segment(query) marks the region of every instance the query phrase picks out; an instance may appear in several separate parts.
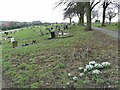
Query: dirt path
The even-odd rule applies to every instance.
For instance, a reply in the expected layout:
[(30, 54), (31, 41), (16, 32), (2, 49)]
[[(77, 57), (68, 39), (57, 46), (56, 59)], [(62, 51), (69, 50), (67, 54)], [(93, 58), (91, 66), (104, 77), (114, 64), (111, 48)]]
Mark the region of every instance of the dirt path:
[(97, 30), (103, 32), (103, 33), (113, 37), (117, 39), (120, 39), (118, 36), (120, 35), (120, 33), (119, 33), (115, 31), (109, 30), (102, 28), (96, 27), (92, 27), (93, 30)]

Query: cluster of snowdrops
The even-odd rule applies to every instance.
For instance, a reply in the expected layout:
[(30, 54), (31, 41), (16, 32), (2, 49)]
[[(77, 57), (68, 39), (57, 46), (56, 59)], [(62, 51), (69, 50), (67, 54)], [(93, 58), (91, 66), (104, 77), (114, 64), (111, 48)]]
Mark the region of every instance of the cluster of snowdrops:
[[(109, 68), (110, 68), (111, 64), (112, 63), (106, 62), (102, 62), (101, 64), (94, 61), (90, 61), (89, 64), (85, 65), (85, 67), (78, 67), (79, 73), (79, 77), (86, 76), (84, 75), (88, 73), (94, 75), (100, 75), (98, 74), (102, 73), (102, 69)], [(74, 79), (72, 80), (77, 81), (78, 79), (78, 77), (73, 75), (70, 73), (68, 73), (68, 77)]]

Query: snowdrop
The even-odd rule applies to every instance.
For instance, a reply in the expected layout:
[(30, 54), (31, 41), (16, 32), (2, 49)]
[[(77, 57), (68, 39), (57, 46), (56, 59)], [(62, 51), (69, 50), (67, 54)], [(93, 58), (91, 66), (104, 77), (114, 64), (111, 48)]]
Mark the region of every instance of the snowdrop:
[(79, 73), (80, 77), (85, 75), (83, 74), (85, 73), (80, 73), (80, 75)]
[(87, 69), (84, 69), (84, 72), (87, 72)]
[(93, 69), (93, 65), (86, 65), (86, 69), (89, 70)]
[(82, 67), (78, 67), (78, 70), (82, 72), (84, 71), (84, 68)]
[(102, 65), (104, 67), (109, 67), (111, 64), (108, 62), (103, 62)]
[(73, 78), (74, 82), (75, 81), (78, 79), (75, 75)]
[(93, 69), (92, 74), (100, 74), (100, 70), (96, 70), (98, 69), (94, 70)]
[(70, 73), (68, 73), (68, 76), (71, 77), (73, 75)]
[(89, 62), (90, 65), (95, 65), (97, 63), (94, 61)]
[(104, 67), (100, 64), (97, 64), (97, 62), (94, 67), (97, 68), (101, 68)]

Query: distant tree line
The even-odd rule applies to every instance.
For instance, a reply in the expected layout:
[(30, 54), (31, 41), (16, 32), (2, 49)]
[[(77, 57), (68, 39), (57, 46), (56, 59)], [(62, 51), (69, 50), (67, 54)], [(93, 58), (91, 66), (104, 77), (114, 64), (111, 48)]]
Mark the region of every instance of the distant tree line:
[(10, 21), (12, 22), (8, 21), (10, 22), (3, 22), (5, 23), (1, 24), (0, 29), (4, 31), (7, 30), (16, 29), (26, 27), (38, 25), (42, 25), (42, 22), (40, 21), (26, 22), (16, 22)]

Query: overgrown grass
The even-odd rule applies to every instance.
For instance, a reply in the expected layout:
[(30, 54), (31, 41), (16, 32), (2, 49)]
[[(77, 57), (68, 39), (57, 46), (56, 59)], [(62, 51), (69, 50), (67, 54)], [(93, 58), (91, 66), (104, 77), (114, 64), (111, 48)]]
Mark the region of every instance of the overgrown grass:
[[(71, 82), (67, 76), (69, 72), (71, 72), (75, 75), (79, 77), (77, 73), (78, 72), (76, 68), (80, 66), (84, 65), (89, 61), (94, 60), (100, 62), (104, 61), (108, 61), (112, 64), (112, 68), (101, 75), (101, 78), (99, 78), (94, 81), (91, 76), (88, 75), (88, 76), (81, 78), (76, 82), (73, 83), (74, 87), (91, 87), (96, 85), (97, 82), (97, 86), (101, 85), (107, 85), (107, 81), (112, 83), (108, 85), (114, 85), (117, 78), (117, 41), (116, 41), (111, 37), (104, 35), (101, 33), (97, 31), (92, 31), (88, 32), (84, 31), (84, 27), (80, 26), (74, 26), (70, 29), (64, 31), (68, 32), (73, 35), (73, 37), (59, 38), (49, 40), (47, 39), (51, 36), (50, 35), (46, 35), (42, 36), (39, 34), (39, 29), (42, 29), (44, 33), (45, 33), (49, 32), (45, 30), (44, 25), (43, 27), (41, 26), (42, 27), (31, 28), (27, 28), (14, 34), (9, 34), (9, 36), (13, 36), (18, 41), (18, 45), (21, 45), (25, 43), (29, 43), (33, 40), (37, 40), (37, 43), (27, 46), (19, 48), (12, 48), (12, 44), (10, 42), (9, 44), (9, 39), (3, 41), (3, 74), (7, 76), (10, 80), (9, 83), (12, 83), (12, 86), (8, 86), (11, 87), (31, 88), (52, 87), (52, 88), (59, 87), (67, 87), (66, 82)], [(8, 36), (3, 35), (3, 38)]]

